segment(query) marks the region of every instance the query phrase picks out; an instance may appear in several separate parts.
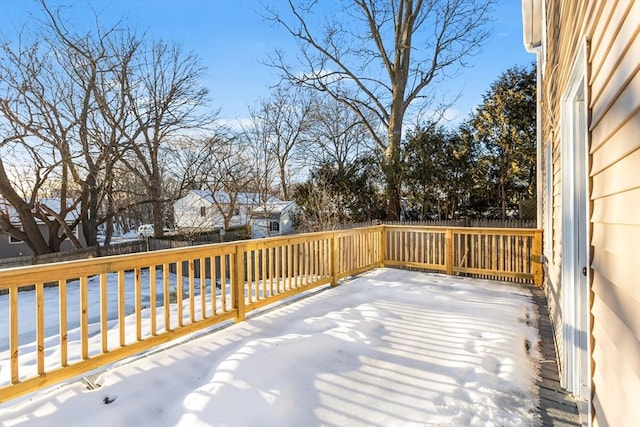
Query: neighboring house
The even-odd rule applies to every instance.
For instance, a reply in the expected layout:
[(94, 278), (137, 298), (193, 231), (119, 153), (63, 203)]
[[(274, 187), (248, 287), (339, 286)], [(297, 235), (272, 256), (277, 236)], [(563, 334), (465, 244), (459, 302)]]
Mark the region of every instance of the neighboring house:
[(224, 228), (224, 218), (223, 213), (228, 213), (233, 208), (233, 215), (228, 227), (244, 226), (250, 224), (252, 210), (266, 203), (271, 204), (280, 202), (280, 200), (272, 196), (262, 196), (257, 193), (237, 193), (235, 203), (231, 203), (231, 199), (227, 192), (217, 192), (213, 194), (205, 190), (191, 190), (183, 197), (174, 202), (174, 215), (176, 228), (180, 230), (216, 230)]
[[(9, 258), (27, 256), (32, 256), (33, 252), (29, 246), (23, 241), (17, 239), (5, 231), (0, 230), (0, 258)], [(20, 226), (20, 219), (13, 207), (0, 198), (0, 213), (5, 213), (9, 215), (10, 220), (13, 225)], [(60, 199), (40, 199), (38, 202), (45, 205), (55, 212), (60, 212)], [(76, 236), (83, 247), (86, 247), (86, 241), (84, 235), (81, 231), (81, 226), (77, 226), (74, 230)], [(80, 210), (76, 209), (69, 212), (64, 220), (70, 225), (78, 216)], [(38, 226), (46, 241), (49, 237), (49, 230), (43, 222), (37, 219)], [(76, 249), (67, 238), (61, 245), (61, 251), (68, 251)], [(64, 233), (60, 228), (59, 233)]]
[(528, 50), (536, 53), (538, 70), (538, 180), (539, 202), (538, 221), (544, 232), (545, 289), (549, 302), (559, 356), (562, 385), (577, 397), (583, 421), (600, 426), (627, 426), (640, 424), (640, 1), (636, 0), (523, 0), (524, 42)]
[(252, 238), (258, 238), (278, 236), (293, 233), (293, 215), (296, 209), (296, 204), (292, 201), (281, 201), (281, 202), (265, 205), (258, 207), (253, 211), (251, 227), (252, 234)]

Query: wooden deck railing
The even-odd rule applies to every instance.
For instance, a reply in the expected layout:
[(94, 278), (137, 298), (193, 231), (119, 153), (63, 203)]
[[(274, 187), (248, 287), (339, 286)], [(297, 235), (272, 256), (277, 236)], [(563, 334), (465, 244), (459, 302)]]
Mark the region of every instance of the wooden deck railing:
[(0, 297), (0, 403), (66, 379), (85, 375), (90, 371), (183, 336), (230, 321), (243, 321), (247, 313), (323, 285), (337, 285), (339, 279), (382, 266), (418, 268), (441, 272), (541, 284), (542, 270), (537, 260), (541, 251), (541, 231), (526, 229), (488, 229), (388, 226), (376, 226), (342, 231), (317, 233), (210, 245), (0, 270), (0, 290), (9, 291)]
[(542, 251), (541, 231), (534, 229), (510, 229), (385, 226), (387, 240), (384, 264), (388, 266), (413, 267), (438, 271), (448, 274), (464, 274), (478, 277), (519, 282), (529, 282), (533, 279), (537, 286), (541, 284), (541, 265), (537, 262)]

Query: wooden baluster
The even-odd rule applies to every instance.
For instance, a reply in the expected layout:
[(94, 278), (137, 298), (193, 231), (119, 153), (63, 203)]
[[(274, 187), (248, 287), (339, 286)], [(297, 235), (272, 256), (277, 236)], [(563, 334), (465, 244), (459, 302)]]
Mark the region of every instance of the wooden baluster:
[(19, 310), (18, 303), (18, 287), (11, 287), (9, 290), (9, 296), (10, 316), (9, 320), (10, 336), (9, 345), (11, 362), (10, 360), (11, 368), (11, 383), (15, 384), (19, 382), (19, 336), (18, 329), (19, 331), (18, 317)]
[(126, 336), (125, 311), (125, 278), (124, 271), (120, 270), (118, 273), (118, 315), (119, 337), (119, 343), (120, 347), (124, 347), (126, 343), (125, 340)]
[(108, 298), (107, 277), (107, 273), (100, 273), (100, 320), (101, 342), (101, 351), (103, 354), (108, 352)]
[(170, 289), (169, 268), (169, 264), (164, 262), (163, 267), (163, 295), (164, 317), (164, 322), (165, 332), (171, 331), (170, 302)]
[(226, 281), (227, 276), (226, 272), (227, 268), (227, 254), (221, 256), (220, 289), (220, 299), (222, 313), (227, 311), (227, 290)]
[(188, 290), (189, 306), (189, 311), (190, 311), (189, 315), (190, 323), (195, 323), (195, 299), (194, 295), (195, 291), (195, 259), (189, 259), (189, 271), (188, 284), (189, 292)]
[(36, 332), (37, 354), (37, 371), (38, 375), (43, 375), (45, 372), (45, 365), (44, 350), (45, 350), (44, 337), (44, 282), (39, 282), (35, 284), (36, 300)]
[(88, 300), (87, 296), (88, 290), (88, 285), (87, 276), (80, 276), (80, 316), (81, 321), (80, 325), (81, 337), (81, 356), (82, 360), (87, 360), (89, 357), (88, 341), (89, 339), (88, 316)]
[(184, 299), (183, 290), (184, 283), (183, 268), (183, 260), (176, 261), (176, 272), (177, 276), (176, 291), (177, 316), (178, 318), (178, 327), (184, 326), (183, 300)]
[(217, 306), (218, 302), (217, 293), (217, 285), (218, 281), (221, 276), (220, 272), (220, 268), (221, 260), (222, 256), (214, 256), (210, 258), (211, 274), (210, 283), (211, 283), (210, 287), (211, 291), (210, 293), (211, 303), (211, 307), (212, 315), (215, 316), (217, 315)]
[(136, 340), (141, 342), (142, 338), (141, 303), (141, 269), (136, 267), (135, 272), (134, 288), (135, 294), (135, 308), (134, 306), (135, 314)]
[(60, 348), (60, 365), (63, 367), (68, 366), (68, 343), (67, 320), (67, 285), (66, 280), (59, 280), (58, 283), (59, 305), (59, 326)]
[(149, 268), (149, 303), (150, 323), (151, 335), (153, 336), (157, 335), (156, 309), (156, 266), (152, 264)]
[(200, 308), (201, 312), (200, 319), (207, 319), (207, 309), (206, 300), (207, 296), (206, 287), (206, 279), (208, 271), (206, 267), (206, 258), (202, 256), (199, 260), (200, 272), (200, 279), (199, 283), (200, 293)]

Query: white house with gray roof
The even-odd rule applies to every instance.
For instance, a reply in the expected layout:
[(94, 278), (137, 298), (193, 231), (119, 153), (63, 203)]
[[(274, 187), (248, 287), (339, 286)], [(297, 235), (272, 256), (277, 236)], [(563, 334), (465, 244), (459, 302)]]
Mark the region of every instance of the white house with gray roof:
[(268, 195), (262, 195), (258, 193), (240, 192), (234, 195), (221, 191), (213, 193), (206, 190), (191, 190), (183, 197), (177, 200), (173, 205), (174, 211), (175, 225), (178, 230), (199, 230), (203, 231), (224, 229), (224, 216), (233, 209), (233, 214), (228, 227), (236, 227), (250, 225), (253, 210), (260, 207), (275, 205), (282, 202), (278, 198)]
[(290, 234), (294, 231), (293, 223), (293, 219), (297, 206), (294, 201), (281, 201), (269, 205), (257, 207), (253, 210), (251, 226), (252, 238), (258, 238), (271, 237)]

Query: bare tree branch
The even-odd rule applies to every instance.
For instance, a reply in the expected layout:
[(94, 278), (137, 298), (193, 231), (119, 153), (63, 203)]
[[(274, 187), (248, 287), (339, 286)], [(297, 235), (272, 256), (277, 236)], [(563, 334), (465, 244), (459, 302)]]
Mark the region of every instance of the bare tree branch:
[[(303, 70), (293, 68), (285, 62), (283, 53), (278, 52), (271, 58), (270, 65), (280, 70), (287, 80), (328, 94), (351, 108), (365, 124), (377, 146), (385, 153), (388, 201), (387, 215), (394, 220), (398, 217), (401, 186), (399, 182), (400, 153), (399, 149), (406, 113), (426, 89), (447, 76), (447, 72), (465, 65), (465, 58), (475, 53), (488, 36), (486, 26), (494, 0), (343, 0), (339, 6), (344, 12), (345, 22), (327, 22), (318, 29), (310, 24), (318, 21), (319, 3), (314, 1), (307, 3), (288, 0), (288, 14), (266, 7), (266, 18), (285, 29), (298, 43), (300, 51), (299, 64)], [(376, 123), (368, 122), (373, 117)]]

